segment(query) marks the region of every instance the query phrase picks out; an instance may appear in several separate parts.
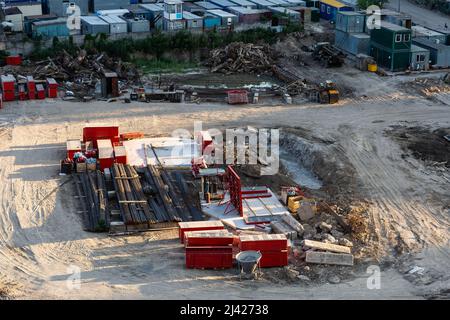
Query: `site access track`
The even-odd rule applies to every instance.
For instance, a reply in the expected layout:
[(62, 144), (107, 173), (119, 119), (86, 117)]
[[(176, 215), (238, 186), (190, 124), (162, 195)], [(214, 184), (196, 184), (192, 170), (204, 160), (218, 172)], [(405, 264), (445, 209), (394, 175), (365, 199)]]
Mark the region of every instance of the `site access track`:
[[(225, 105), (140, 103), (129, 105), (103, 102), (81, 103), (42, 101), (16, 102), (7, 104), (0, 114), (2, 133), (0, 144), (0, 288), (9, 295), (25, 298), (108, 298), (221, 299), (226, 291), (228, 299), (249, 298), (268, 299), (330, 298), (369, 299), (420, 298), (420, 292), (395, 269), (389, 268), (382, 272), (383, 287), (379, 290), (366, 290), (366, 270), (354, 271), (358, 274), (353, 280), (340, 284), (309, 287), (294, 285), (279, 285), (265, 281), (250, 285), (233, 280), (232, 273), (200, 270), (186, 270), (183, 266), (184, 255), (177, 242), (167, 239), (177, 236), (158, 232), (129, 237), (114, 237), (82, 231), (81, 221), (70, 183), (63, 184), (71, 177), (58, 177), (59, 161), (63, 156), (65, 140), (75, 138), (86, 122), (107, 121), (121, 126), (125, 132), (139, 130), (152, 135), (169, 134), (173, 128), (186, 128), (192, 130), (194, 120), (201, 120), (206, 128), (220, 128), (251, 125), (261, 127), (292, 126), (305, 128), (314, 135), (332, 141), (336, 152), (346, 157), (355, 168), (363, 186), (361, 193), (372, 202), (370, 219), (374, 232), (372, 241), (379, 252), (390, 258), (402, 250), (432, 250), (434, 256), (421, 262), (436, 268), (449, 265), (448, 245), (449, 237), (449, 215), (442, 210), (448, 203), (448, 175), (440, 175), (412, 157), (402, 158), (403, 150), (383, 133), (389, 126), (408, 123), (437, 127), (450, 125), (449, 106), (431, 101), (421, 97), (397, 92), (391, 84), (382, 79), (377, 81), (377, 88), (364, 99), (344, 100), (337, 105), (327, 106), (313, 104), (285, 106), (231, 106)], [(77, 267), (80, 271), (81, 287), (71, 290), (66, 286)], [(383, 99), (378, 98), (379, 89), (386, 93)]]

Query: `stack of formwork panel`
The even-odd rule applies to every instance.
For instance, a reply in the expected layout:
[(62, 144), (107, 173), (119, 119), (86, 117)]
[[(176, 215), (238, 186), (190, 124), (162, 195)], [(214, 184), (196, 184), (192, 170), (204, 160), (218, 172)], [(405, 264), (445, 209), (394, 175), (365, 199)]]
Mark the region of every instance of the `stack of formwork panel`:
[(114, 154), (115, 162), (117, 163), (126, 164), (127, 162), (126, 148), (123, 146), (114, 146)]
[(6, 75), (2, 75), (1, 78), (1, 87), (4, 101), (14, 101), (15, 99), (15, 88), (16, 80), (14, 76), (10, 74)]
[(66, 142), (67, 158), (69, 159), (73, 159), (74, 155), (77, 152), (82, 152), (81, 141), (76, 139), (70, 139), (72, 140), (67, 140)]
[(179, 222), (179, 236), (181, 243), (184, 243), (184, 241), (185, 235), (184, 237), (185, 232), (196, 231), (202, 231), (221, 230), (225, 230), (224, 226), (222, 222), (218, 220), (213, 220), (209, 221), (201, 221), (183, 222)]
[(83, 142), (92, 141), (95, 147), (97, 147), (97, 140), (102, 139), (108, 139), (113, 143), (117, 141), (118, 143), (119, 139), (119, 126), (101, 125), (89, 125), (83, 128)]
[(36, 85), (33, 76), (27, 76), (27, 83), (28, 99), (32, 100), (36, 98)]
[(259, 235), (241, 235), (239, 239), (239, 247), (240, 251), (245, 251), (249, 250), (260, 251), (262, 255), (260, 262), (260, 267), (277, 267), (286, 266), (288, 263), (288, 240), (284, 234), (263, 234)]
[(47, 96), (50, 98), (56, 98), (57, 96), (57, 91), (58, 85), (55, 79), (51, 78), (47, 78), (46, 80), (47, 84), (47, 92), (48, 90)]
[(98, 157), (100, 165), (100, 167), (102, 171), (106, 168), (111, 168), (114, 162), (114, 149), (110, 139), (99, 139), (98, 141), (97, 139), (98, 153)]
[(232, 234), (225, 230), (212, 230), (208, 231), (194, 231), (184, 232), (186, 267), (189, 268), (213, 269), (224, 268), (231, 268), (233, 261), (233, 234)]
[(38, 84), (36, 85), (37, 99), (43, 100), (41, 99), (45, 99), (46, 95), (45, 97), (45, 90), (43, 85), (42, 84)]

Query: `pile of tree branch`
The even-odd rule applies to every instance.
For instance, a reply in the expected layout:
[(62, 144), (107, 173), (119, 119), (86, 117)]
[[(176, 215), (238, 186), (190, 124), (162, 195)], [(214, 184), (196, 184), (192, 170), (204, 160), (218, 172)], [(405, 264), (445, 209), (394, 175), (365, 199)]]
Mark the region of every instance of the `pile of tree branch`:
[(269, 46), (265, 45), (246, 44), (241, 42), (233, 42), (223, 48), (219, 48), (211, 51), (208, 63), (211, 69), (211, 72), (234, 73), (240, 72), (251, 73), (261, 73), (270, 72), (275, 59), (274, 53)]

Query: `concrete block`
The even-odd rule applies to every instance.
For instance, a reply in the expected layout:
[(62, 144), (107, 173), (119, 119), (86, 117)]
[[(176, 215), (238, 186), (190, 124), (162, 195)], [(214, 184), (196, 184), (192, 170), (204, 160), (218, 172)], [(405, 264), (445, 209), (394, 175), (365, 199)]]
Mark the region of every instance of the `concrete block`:
[(305, 261), (308, 263), (320, 264), (339, 265), (353, 266), (354, 262), (353, 255), (349, 254), (333, 253), (325, 252), (307, 251)]

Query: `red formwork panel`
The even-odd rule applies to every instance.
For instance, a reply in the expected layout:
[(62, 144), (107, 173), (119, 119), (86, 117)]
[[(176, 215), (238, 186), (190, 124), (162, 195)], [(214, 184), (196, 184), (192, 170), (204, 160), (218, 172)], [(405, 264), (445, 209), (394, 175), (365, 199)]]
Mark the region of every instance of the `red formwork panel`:
[(184, 233), (185, 239), (185, 247), (206, 246), (226, 246), (233, 245), (233, 241), (234, 239), (233, 234), (225, 230), (218, 230), (214, 231), (207, 230), (209, 231), (190, 231)]
[(46, 95), (45, 96), (45, 91), (44, 87), (40, 84), (38, 84), (37, 86), (36, 84), (37, 99), (45, 99)]
[(207, 246), (205, 247), (186, 247), (185, 250), (186, 268), (216, 269), (231, 268), (233, 264), (233, 256), (232, 254), (233, 250), (233, 246), (215, 246), (211, 247)]
[(221, 230), (225, 229), (225, 228), (222, 222), (218, 220), (213, 220), (211, 221), (197, 221), (183, 222), (179, 222), (179, 234), (180, 242), (184, 244), (184, 233), (190, 231), (214, 230)]
[(16, 99), (15, 94), (15, 92), (13, 91), (3, 91), (3, 101), (14, 101)]
[(278, 267), (287, 266), (288, 264), (288, 250), (283, 250), (281, 251), (260, 251), (262, 256), (260, 262), (260, 267), (264, 268), (269, 267)]
[(110, 140), (115, 137), (119, 136), (119, 127), (117, 126), (99, 125), (89, 125), (83, 128), (83, 140), (84, 142), (89, 141), (95, 141), (99, 139), (110, 139)]
[(35, 99), (36, 95), (36, 85), (33, 77), (31, 76), (27, 76), (27, 85), (28, 97), (30, 100)]
[(46, 81), (47, 85), (47, 89), (48, 93), (47, 94), (49, 98), (55, 98), (57, 97), (57, 93), (58, 85), (55, 79), (51, 78), (47, 78)]
[(259, 235), (240, 235), (239, 248), (242, 251), (250, 250), (263, 251), (276, 251), (287, 250), (288, 242), (286, 236), (282, 234), (263, 234)]
[(75, 153), (77, 152), (81, 152), (82, 149), (80, 140), (73, 139), (71, 140), (67, 140), (66, 142), (67, 158), (72, 159), (73, 159)]
[(118, 163), (125, 164), (127, 163), (127, 159), (126, 148), (123, 146), (114, 146), (114, 152), (115, 162)]
[(99, 162), (101, 171), (104, 171), (104, 169), (112, 167), (114, 163), (114, 158), (99, 158), (98, 160)]
[(7, 56), (5, 60), (5, 61), (7, 65), (21, 65), (22, 61), (22, 57), (20, 55), (16, 55), (14, 56)]
[(15, 86), (16, 80), (14, 76), (9, 74), (7, 75), (1, 75), (1, 78), (0, 76), (2, 90), (3, 92), (10, 91), (15, 91)]
[(18, 87), (18, 94), (19, 100), (21, 100), (22, 101), (27, 99), (27, 94), (25, 88), (25, 84), (20, 84)]

